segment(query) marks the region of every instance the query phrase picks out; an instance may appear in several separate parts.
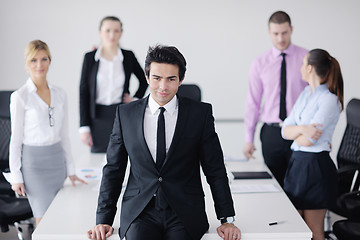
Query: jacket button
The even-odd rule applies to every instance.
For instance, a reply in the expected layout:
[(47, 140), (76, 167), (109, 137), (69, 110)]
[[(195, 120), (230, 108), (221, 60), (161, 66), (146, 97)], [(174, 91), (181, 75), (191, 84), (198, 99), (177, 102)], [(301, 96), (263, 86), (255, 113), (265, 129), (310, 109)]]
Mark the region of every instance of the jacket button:
[(160, 182), (162, 182), (163, 178), (162, 180), (162, 177), (159, 177), (158, 180)]

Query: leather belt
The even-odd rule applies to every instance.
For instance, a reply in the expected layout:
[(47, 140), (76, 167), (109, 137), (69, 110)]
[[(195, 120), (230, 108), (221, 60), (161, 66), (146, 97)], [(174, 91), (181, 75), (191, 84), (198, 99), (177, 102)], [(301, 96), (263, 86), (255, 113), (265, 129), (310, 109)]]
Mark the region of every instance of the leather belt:
[(264, 123), (267, 125), (273, 127), (277, 127), (281, 128), (283, 126), (283, 122), (279, 122), (281, 123)]

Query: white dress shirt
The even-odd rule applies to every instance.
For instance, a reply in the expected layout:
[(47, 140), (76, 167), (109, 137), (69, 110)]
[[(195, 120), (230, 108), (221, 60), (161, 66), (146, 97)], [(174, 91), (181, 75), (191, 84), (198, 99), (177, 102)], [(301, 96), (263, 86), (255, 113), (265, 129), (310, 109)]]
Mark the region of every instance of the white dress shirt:
[[(144, 135), (146, 142), (154, 161), (156, 162), (157, 136), (157, 123), (160, 112), (159, 108), (161, 107), (152, 97), (150, 93), (147, 107), (146, 107), (144, 119)], [(163, 106), (165, 109), (164, 113), (165, 123), (165, 135), (166, 153), (167, 153), (171, 144), (173, 137), (176, 125), (178, 114), (178, 100), (176, 94), (172, 100)]]
[(46, 146), (61, 142), (65, 153), (68, 176), (76, 174), (71, 154), (70, 143), (68, 132), (68, 118), (66, 94), (62, 89), (49, 84), (51, 99), (51, 103), (53, 123), (52, 128), (50, 125), (50, 118), (49, 107), (37, 93), (37, 89), (30, 77), (25, 84), (11, 95), (10, 109), (11, 117), (11, 136), (9, 150), (9, 157), (10, 173), (6, 173), (6, 179), (11, 183), (23, 183), (23, 179), (21, 171), (21, 163), (22, 145), (37, 146)]
[(125, 75), (123, 63), (124, 56), (123, 55), (121, 49), (118, 49), (118, 53), (111, 62), (101, 56), (102, 46), (95, 52), (95, 61), (100, 61), (98, 70), (97, 74), (96, 85), (96, 103), (103, 105), (110, 105), (119, 103), (123, 100), (121, 98), (123, 93), (125, 81)]

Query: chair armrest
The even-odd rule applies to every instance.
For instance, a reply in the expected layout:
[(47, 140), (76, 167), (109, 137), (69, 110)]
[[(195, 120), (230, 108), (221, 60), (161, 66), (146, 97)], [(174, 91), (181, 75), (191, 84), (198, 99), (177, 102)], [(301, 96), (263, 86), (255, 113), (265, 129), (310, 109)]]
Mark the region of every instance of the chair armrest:
[(338, 174), (342, 174), (350, 171), (356, 170), (360, 170), (360, 166), (356, 165), (347, 165), (338, 169)]

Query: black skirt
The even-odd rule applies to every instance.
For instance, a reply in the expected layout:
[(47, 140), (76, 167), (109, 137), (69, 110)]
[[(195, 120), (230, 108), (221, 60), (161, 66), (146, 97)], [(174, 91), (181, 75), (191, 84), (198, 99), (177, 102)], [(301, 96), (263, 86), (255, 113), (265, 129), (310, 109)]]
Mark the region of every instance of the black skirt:
[(91, 133), (93, 142), (93, 146), (91, 148), (91, 153), (106, 153), (109, 141), (113, 126), (113, 124), (116, 112), (116, 109), (119, 104), (109, 105), (110, 106), (102, 105), (96, 105), (96, 118), (91, 120)]
[(300, 210), (321, 209), (328, 209), (335, 205), (337, 193), (337, 171), (335, 166), (327, 151), (317, 153), (297, 151), (294, 151), (291, 158), (285, 177), (284, 184), (284, 190), (296, 208)]

